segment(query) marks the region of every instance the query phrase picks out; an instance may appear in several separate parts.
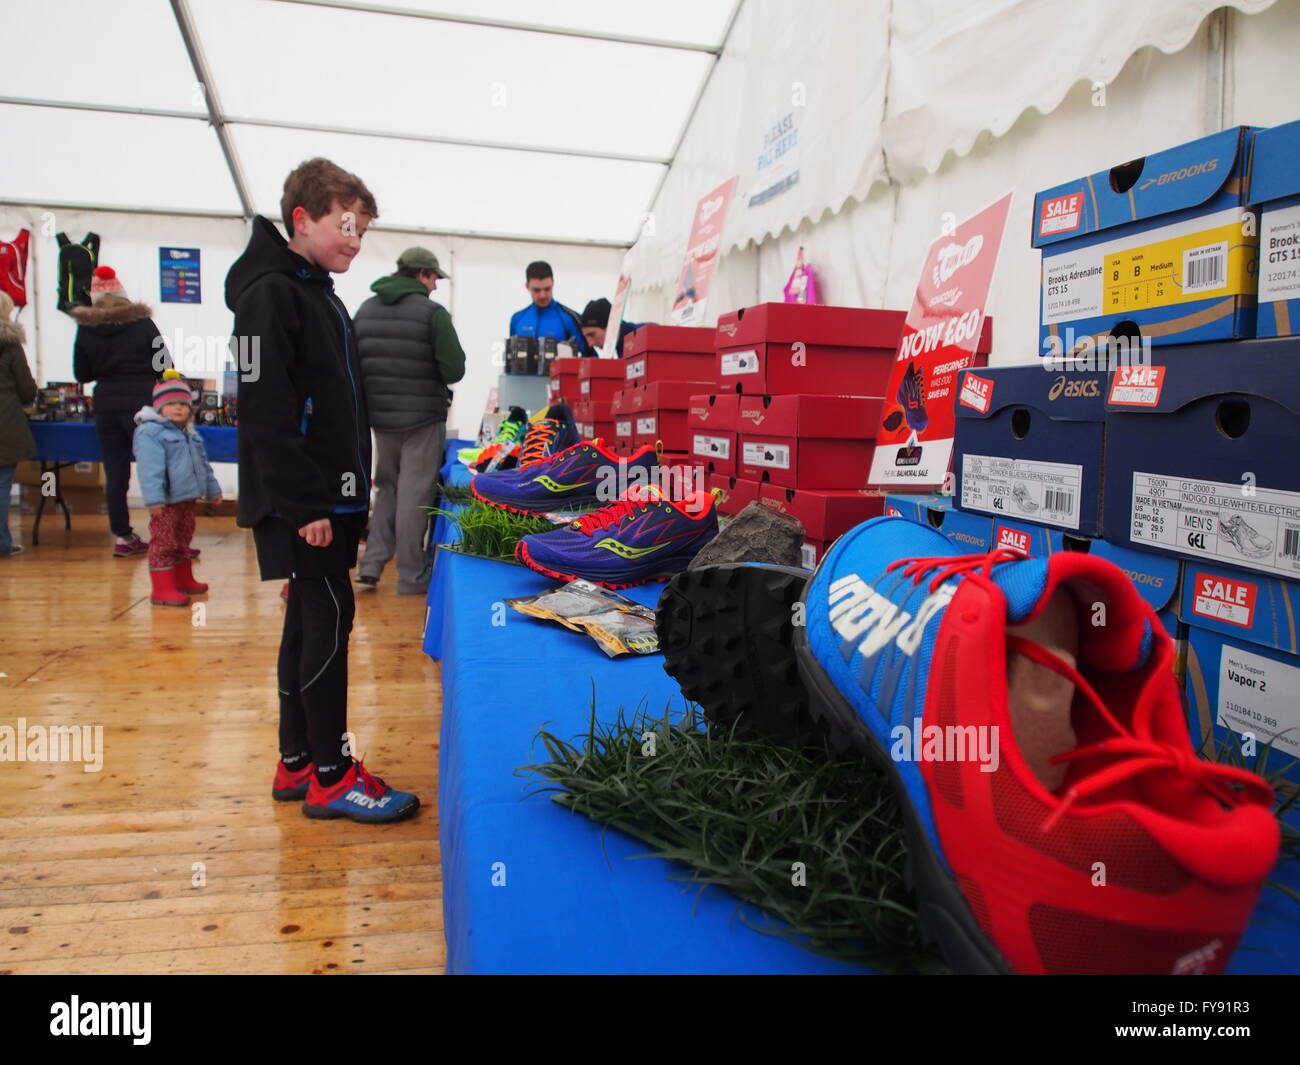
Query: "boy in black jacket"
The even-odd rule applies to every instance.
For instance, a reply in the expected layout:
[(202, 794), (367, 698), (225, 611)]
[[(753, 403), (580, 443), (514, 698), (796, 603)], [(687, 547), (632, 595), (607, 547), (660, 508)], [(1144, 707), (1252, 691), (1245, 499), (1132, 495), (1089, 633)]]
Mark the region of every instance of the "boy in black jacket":
[(416, 813), (419, 798), (392, 788), (365, 770), (346, 747), (347, 651), (355, 608), (349, 575), (366, 528), (370, 490), (370, 434), (350, 317), (334, 291), (330, 274), (347, 270), (378, 207), (362, 180), (319, 157), (301, 165), (286, 180), (281, 207), (288, 243), (266, 217), (255, 217), (248, 247), (226, 278), (226, 303), (235, 314), (234, 334), (251, 364), (240, 367), (238, 526), (252, 528), (262, 580), (288, 580), (289, 591), (278, 665), (281, 757), (272, 791), (275, 800), (303, 800), (303, 813), (312, 817), (387, 823)]

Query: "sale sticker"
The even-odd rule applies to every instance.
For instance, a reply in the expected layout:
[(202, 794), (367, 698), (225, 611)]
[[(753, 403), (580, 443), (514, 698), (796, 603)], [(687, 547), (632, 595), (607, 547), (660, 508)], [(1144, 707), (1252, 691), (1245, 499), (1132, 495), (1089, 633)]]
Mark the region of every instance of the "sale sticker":
[(990, 407), (994, 381), (969, 373), (965, 377), (959, 402), (982, 413), (987, 413)]
[(1166, 368), (1162, 366), (1121, 366), (1116, 369), (1109, 397), (1110, 404), (1121, 405), (1153, 407), (1158, 406)]
[(1043, 201), (1039, 223), (1039, 236), (1072, 231), (1078, 229), (1081, 223), (1083, 196), (1082, 192)]
[[(886, 389), (868, 486), (890, 488), (902, 485), (917, 491), (943, 487), (949, 471), (953, 448), (958, 375), (973, 365), (1012, 197), (1010, 193), (934, 241), (929, 248)], [(966, 405), (991, 401), (991, 395), (977, 400), (978, 388)]]
[(1030, 535), (1026, 532), (999, 525), (996, 528), (996, 539), (995, 548), (1012, 550), (1026, 556), (1030, 556)]
[(1195, 577), (1195, 592), (1193, 604), (1193, 613), (1208, 618), (1248, 628), (1252, 625), (1258, 590), (1257, 584), (1198, 572)]

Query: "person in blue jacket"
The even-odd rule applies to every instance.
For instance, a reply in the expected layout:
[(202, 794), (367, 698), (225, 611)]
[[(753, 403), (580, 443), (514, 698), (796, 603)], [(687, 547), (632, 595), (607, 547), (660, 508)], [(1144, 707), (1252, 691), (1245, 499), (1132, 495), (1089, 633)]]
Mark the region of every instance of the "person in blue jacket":
[(526, 267), (526, 286), (533, 303), (511, 316), (509, 336), (538, 337), (549, 337), (572, 344), (576, 355), (585, 355), (589, 353), (584, 339), (578, 314), (553, 298), (554, 277), (550, 263), (535, 260)]
[[(593, 354), (599, 354), (605, 346), (609, 319), (612, 312), (612, 307), (609, 299), (601, 298), (589, 302), (584, 309), (581, 319), (582, 332)], [(615, 348), (616, 355), (621, 358), (624, 354), (624, 344), (626, 337), (646, 323), (620, 322)]]
[(195, 578), (188, 549), (195, 530), (195, 506), (198, 499), (205, 498), (220, 504), (221, 490), (192, 417), (192, 392), (176, 370), (168, 369), (153, 390), (152, 404), (144, 406), (134, 415), (135, 426), (133, 445), (142, 494), (150, 515), (149, 566), (152, 586), (151, 603), (158, 605), (188, 606), (189, 595), (205, 593), (209, 587)]

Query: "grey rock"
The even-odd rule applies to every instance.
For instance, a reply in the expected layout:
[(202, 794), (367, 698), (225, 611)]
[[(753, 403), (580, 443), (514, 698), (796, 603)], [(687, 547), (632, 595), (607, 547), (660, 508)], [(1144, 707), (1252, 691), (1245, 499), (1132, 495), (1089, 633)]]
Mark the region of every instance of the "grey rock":
[(709, 565), (744, 562), (801, 567), (801, 548), (805, 535), (804, 527), (798, 519), (774, 510), (758, 502), (751, 502), (693, 559), (688, 568), (693, 569)]

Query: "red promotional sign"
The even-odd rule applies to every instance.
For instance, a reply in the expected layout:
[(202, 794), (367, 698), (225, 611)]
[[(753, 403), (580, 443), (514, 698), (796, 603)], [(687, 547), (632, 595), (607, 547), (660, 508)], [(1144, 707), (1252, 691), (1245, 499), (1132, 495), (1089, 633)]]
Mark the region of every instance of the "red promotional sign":
[(678, 325), (698, 325), (704, 321), (708, 295), (721, 246), (723, 228), (737, 180), (734, 177), (700, 199), (697, 206), (682, 268), (677, 283), (671, 313), (671, 323)]
[[(1010, 193), (930, 245), (887, 388), (869, 485), (926, 490), (942, 487), (948, 474), (953, 448), (957, 377), (961, 370), (971, 367), (982, 330), (988, 298), (1011, 201)], [(983, 397), (967, 396), (970, 405), (977, 405)]]

